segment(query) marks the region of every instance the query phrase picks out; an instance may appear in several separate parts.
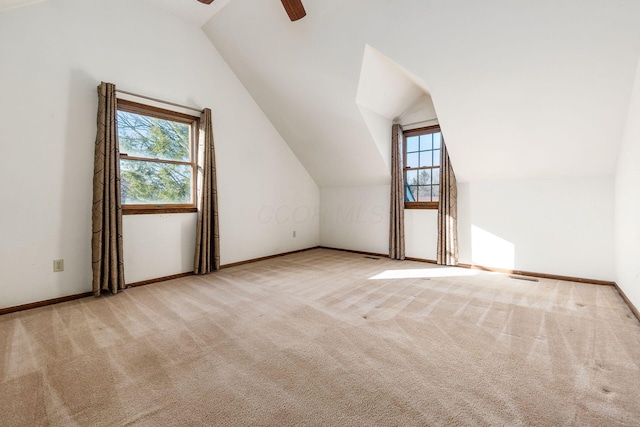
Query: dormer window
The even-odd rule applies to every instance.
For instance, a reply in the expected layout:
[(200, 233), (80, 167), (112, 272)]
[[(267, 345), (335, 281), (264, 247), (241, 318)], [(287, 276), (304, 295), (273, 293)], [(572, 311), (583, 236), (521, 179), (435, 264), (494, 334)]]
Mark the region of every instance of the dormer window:
[(440, 159), (442, 143), (442, 134), (439, 126), (432, 126), (404, 132), (404, 172), (405, 194), (405, 209), (438, 209), (440, 176)]

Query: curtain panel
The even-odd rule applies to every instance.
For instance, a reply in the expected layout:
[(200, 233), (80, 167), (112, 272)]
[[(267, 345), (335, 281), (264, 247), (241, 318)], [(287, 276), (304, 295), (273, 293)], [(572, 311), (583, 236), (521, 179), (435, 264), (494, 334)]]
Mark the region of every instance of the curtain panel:
[(198, 208), (194, 270), (194, 274), (206, 274), (220, 269), (219, 240), (219, 231), (217, 189), (215, 154), (212, 126), (212, 119), (211, 110), (207, 108), (203, 111), (200, 122), (200, 128), (198, 150), (197, 202)]
[(443, 140), (442, 145), (440, 163), (440, 180), (438, 214), (438, 240), (437, 263), (441, 265), (447, 265), (454, 266), (458, 264), (458, 244), (457, 221), (457, 182), (446, 147)]
[(405, 197), (404, 190), (403, 163), (404, 154), (403, 149), (403, 130), (400, 124), (394, 124), (392, 128), (391, 179), (390, 227), (389, 250), (390, 259), (405, 260), (405, 254), (404, 213), (404, 203)]
[(120, 175), (116, 117), (116, 89), (114, 84), (102, 82), (98, 88), (98, 99), (97, 130), (95, 143), (93, 189), (92, 224), (92, 247), (93, 295), (98, 296), (103, 292), (117, 293), (125, 288), (123, 256), (122, 223), (122, 212), (120, 186)]

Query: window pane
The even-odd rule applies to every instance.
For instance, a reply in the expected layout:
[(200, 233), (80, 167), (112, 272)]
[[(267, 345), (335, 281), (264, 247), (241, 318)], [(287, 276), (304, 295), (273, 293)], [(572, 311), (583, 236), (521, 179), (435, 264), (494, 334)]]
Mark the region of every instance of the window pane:
[(432, 201), (436, 202), (439, 201), (439, 185), (436, 185), (432, 186)]
[(418, 186), (405, 186), (406, 190), (405, 195), (405, 201), (409, 202), (413, 202), (417, 201), (417, 195), (418, 189), (417, 191)]
[(424, 135), (420, 135), (420, 150), (422, 151), (426, 150), (430, 150), (434, 147), (433, 146), (432, 140), (433, 136), (432, 134), (428, 134)]
[(433, 165), (436, 166), (440, 166), (440, 157), (441, 153), (440, 150), (435, 150), (433, 153)]
[(439, 132), (434, 134), (433, 135), (433, 142), (434, 140), (433, 147), (435, 149), (440, 149), (441, 147), (441, 133)]
[(440, 169), (438, 168), (436, 169), (431, 169), (432, 180), (432, 184), (436, 185), (440, 183)]
[(420, 170), (418, 178), (418, 184), (421, 185), (430, 185), (431, 183), (431, 170), (423, 169), (425, 170)]
[(414, 168), (419, 167), (419, 153), (407, 153), (407, 163), (404, 167)]
[(417, 185), (418, 183), (418, 171), (416, 170), (406, 171), (406, 185)]
[(421, 151), (420, 154), (420, 166), (431, 166), (433, 165), (432, 160), (432, 151)]
[(419, 137), (417, 136), (411, 136), (413, 137), (408, 137), (406, 140), (406, 151), (409, 152), (414, 152), (419, 151)]
[(191, 166), (122, 159), (120, 163), (121, 169), (121, 188), (123, 204), (186, 204), (191, 203), (191, 180), (192, 170)]
[(123, 111), (117, 111), (117, 123), (120, 152), (131, 156), (162, 159), (167, 160), (190, 161), (190, 134), (190, 126), (186, 124)]
[(418, 190), (418, 201), (421, 202), (427, 202), (431, 201), (431, 186), (420, 186)]

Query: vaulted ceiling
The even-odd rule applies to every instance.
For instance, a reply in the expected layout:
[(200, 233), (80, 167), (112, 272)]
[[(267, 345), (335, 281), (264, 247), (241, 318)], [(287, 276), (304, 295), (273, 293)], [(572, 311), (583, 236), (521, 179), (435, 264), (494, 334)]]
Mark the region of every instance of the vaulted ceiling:
[(208, 5), (202, 3), (196, 0), (143, 0), (148, 3), (165, 10), (199, 27), (201, 26), (228, 4), (232, 0), (216, 0), (212, 3)]
[(46, 0), (0, 0), (0, 11), (14, 8), (26, 6), (32, 4), (39, 3), (44, 1)]
[(479, 1), (405, 0), (394, 2), (383, 0), (305, 0), (307, 18), (291, 23), (277, 0), (233, 0), (204, 25), (203, 29), (320, 186), (373, 184), (388, 181), (388, 169), (356, 102), (366, 47), (371, 46), (420, 80), (432, 97), (459, 180), (511, 179), (516, 178), (609, 175), (613, 173), (640, 48), (640, 3), (626, 0), (582, 0), (519, 2), (508, 0)]
[[(308, 16), (291, 23), (279, 0), (215, 0), (209, 7), (194, 0), (137, 0), (161, 8), (201, 27), (309, 172), (320, 186), (376, 185), (389, 182), (387, 135), (385, 131), (403, 108), (416, 117), (423, 113), (414, 104), (416, 99), (432, 101), (445, 136), (459, 181), (576, 176), (607, 176), (613, 174), (640, 49), (640, 2), (625, 0), (541, 0), (534, 2), (455, 0), (303, 0)], [(387, 61), (411, 80), (411, 84), (389, 77), (387, 82), (371, 63), (372, 56)], [(0, 9), (25, 5), (44, 0), (0, 0)]]

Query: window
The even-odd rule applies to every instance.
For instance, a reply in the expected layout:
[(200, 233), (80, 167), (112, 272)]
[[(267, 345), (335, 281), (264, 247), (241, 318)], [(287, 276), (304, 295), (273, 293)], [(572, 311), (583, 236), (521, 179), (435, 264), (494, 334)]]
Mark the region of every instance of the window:
[(197, 117), (119, 99), (117, 103), (117, 124), (120, 154), (121, 184), (121, 191), (123, 214), (195, 212), (195, 183), (196, 169), (195, 158), (199, 121)]
[(442, 136), (439, 125), (404, 132), (404, 171), (405, 193), (405, 209), (438, 209), (440, 175), (440, 156), (442, 141)]

